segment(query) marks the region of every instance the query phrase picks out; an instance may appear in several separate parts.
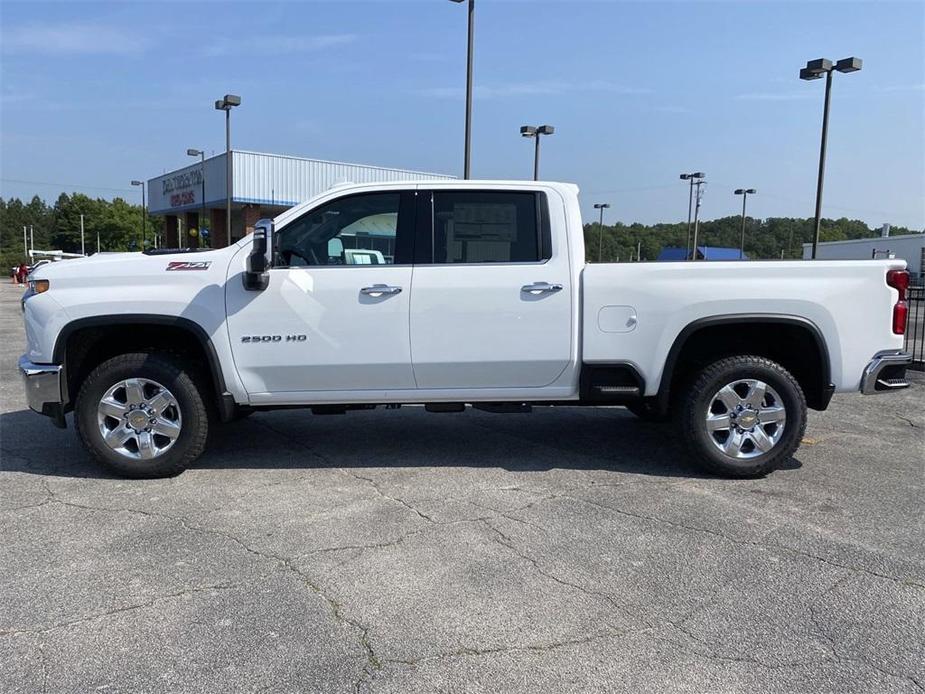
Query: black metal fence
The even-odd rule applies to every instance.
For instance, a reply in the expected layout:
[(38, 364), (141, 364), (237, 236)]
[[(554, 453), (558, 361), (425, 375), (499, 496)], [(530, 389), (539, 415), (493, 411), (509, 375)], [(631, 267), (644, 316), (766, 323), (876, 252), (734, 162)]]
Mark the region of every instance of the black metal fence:
[(904, 350), (912, 354), (913, 361), (910, 368), (921, 371), (925, 371), (925, 273), (917, 275), (913, 274), (910, 278), (910, 286), (907, 293), (908, 313), (905, 335)]

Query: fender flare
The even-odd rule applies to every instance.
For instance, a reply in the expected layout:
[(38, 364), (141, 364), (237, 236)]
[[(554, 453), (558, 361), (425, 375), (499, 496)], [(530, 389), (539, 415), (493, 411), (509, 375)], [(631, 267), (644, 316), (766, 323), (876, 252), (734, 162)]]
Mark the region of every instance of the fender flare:
[(235, 406), (234, 398), (227, 390), (219, 359), (211, 338), (202, 326), (187, 318), (161, 314), (113, 314), (87, 317), (73, 320), (65, 325), (58, 333), (53, 351), (53, 362), (64, 367), (64, 382), (67, 383), (66, 364), (66, 347), (71, 335), (81, 329), (97, 327), (109, 327), (115, 325), (143, 325), (176, 327), (192, 334), (203, 349), (214, 386), (217, 407), (222, 421), (229, 421)]
[(800, 316), (784, 314), (727, 314), (700, 318), (686, 325), (677, 335), (668, 353), (660, 381), (656, 401), (660, 410), (667, 411), (669, 403), (670, 386), (674, 375), (675, 368), (686, 343), (693, 334), (702, 329), (718, 325), (737, 324), (783, 324), (795, 326), (808, 331), (814, 339), (822, 361), (822, 370), (820, 377), (822, 392), (821, 409), (825, 409), (834, 390), (831, 381), (831, 368), (829, 351), (823, 335), (818, 326), (810, 320)]

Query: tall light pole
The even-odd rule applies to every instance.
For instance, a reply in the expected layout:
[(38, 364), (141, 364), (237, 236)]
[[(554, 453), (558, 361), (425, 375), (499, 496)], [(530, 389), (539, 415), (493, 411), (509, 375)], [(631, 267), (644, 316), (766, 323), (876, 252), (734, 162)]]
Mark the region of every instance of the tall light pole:
[(800, 69), (799, 78), (808, 81), (818, 79), (825, 75), (826, 81), (820, 152), (817, 182), (812, 259), (816, 259), (818, 245), (820, 236), (822, 195), (823, 189), (830, 99), (833, 71), (848, 73), (859, 71), (862, 66), (862, 60), (855, 57), (841, 59), (833, 66), (832, 61), (824, 58), (808, 61), (805, 68)]
[(84, 220), (84, 216), (82, 213), (80, 216), (80, 224), (81, 246), (81, 255), (86, 255), (85, 248), (85, 237)]
[(740, 260), (744, 258), (744, 245), (746, 226), (746, 203), (748, 195), (757, 193), (756, 189), (740, 189), (735, 189), (734, 194), (743, 196), (742, 215), (741, 242), (740, 240)]
[(236, 95), (226, 94), (223, 99), (215, 101), (215, 109), (225, 111), (226, 135), (226, 244), (231, 244), (231, 212), (232, 190), (232, 170), (233, 164), (231, 150), (230, 119), (230, 113), (232, 108), (241, 105), (241, 97)]
[(692, 212), (693, 192), (694, 184), (697, 179), (703, 179), (706, 175), (702, 172), (694, 172), (692, 173), (684, 173), (680, 174), (680, 180), (690, 180), (689, 193), (688, 226), (687, 233), (686, 250), (689, 255), (691, 250), (690, 248), (692, 225)]
[[(472, 113), (473, 79), (474, 39), (474, 22), (475, 0), (468, 0), (468, 30), (466, 100), (464, 157), (464, 179), (469, 179), (471, 171), (471, 135)], [(466, 0), (451, 0), (460, 4)]]
[(702, 185), (706, 182), (701, 179), (695, 181), (694, 185), (696, 188), (695, 196), (696, 200), (694, 215), (693, 240), (692, 245), (692, 255), (691, 259), (695, 261), (697, 260), (697, 246), (699, 227), (699, 210), (701, 206), (702, 192)]
[(142, 228), (141, 249), (142, 253), (144, 251), (146, 231), (146, 210), (145, 189), (144, 182), (139, 180), (132, 180), (130, 185), (137, 186), (141, 186), (142, 196), (142, 210), (141, 214), (142, 218)]
[(205, 167), (204, 165), (205, 151), (190, 148), (186, 150), (188, 156), (196, 157), (196, 156), (200, 157), (201, 163), (201, 208), (199, 224), (199, 235), (202, 239), (202, 228), (204, 223), (206, 210), (205, 191)]
[(548, 125), (543, 125), (539, 126), (521, 126), (520, 133), (523, 137), (535, 139), (534, 169), (533, 180), (539, 180), (539, 166), (540, 144), (540, 137), (543, 135), (552, 135), (555, 131), (555, 127)]
[(599, 252), (598, 261), (600, 264), (602, 257), (602, 250), (603, 228), (603, 217), (604, 209), (610, 208), (610, 204), (606, 203), (595, 203), (593, 207), (600, 210), (599, 233)]
[(23, 224), (23, 232), (24, 252), (24, 256), (28, 256), (28, 251), (27, 230), (27, 226)]

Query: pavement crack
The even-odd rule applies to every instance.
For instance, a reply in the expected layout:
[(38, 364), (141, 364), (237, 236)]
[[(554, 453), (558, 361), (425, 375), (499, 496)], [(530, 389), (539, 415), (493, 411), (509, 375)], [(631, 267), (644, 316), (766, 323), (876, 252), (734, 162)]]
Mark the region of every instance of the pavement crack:
[(479, 657), (498, 654), (513, 653), (540, 653), (552, 651), (562, 648), (586, 644), (595, 641), (610, 638), (620, 632), (608, 632), (572, 639), (567, 639), (555, 642), (495, 647), (491, 648), (465, 647), (451, 651), (421, 657), (413, 659), (388, 659), (384, 662), (410, 666), (414, 667), (426, 662), (461, 657)]
[(711, 529), (689, 525), (675, 521), (650, 515), (631, 512), (582, 498), (569, 495), (562, 495), (563, 498), (567, 498), (580, 503), (591, 505), (609, 512), (628, 517), (669, 526), (679, 529), (704, 534), (737, 545), (782, 551), (813, 560), (838, 568), (887, 580), (904, 585), (908, 585), (921, 589), (925, 589), (925, 585), (907, 578), (900, 578), (861, 567), (846, 565), (816, 554), (784, 545), (735, 538)]
[(488, 518), (480, 521), (494, 534), (497, 542), (522, 559), (530, 563), (539, 574), (563, 586), (580, 592), (588, 596), (602, 600), (610, 605), (614, 609), (630, 619), (639, 619), (637, 615), (632, 614), (625, 605), (621, 604), (605, 593), (598, 591), (591, 590), (581, 585), (562, 578), (545, 569), (536, 559), (517, 548), (513, 539), (508, 536), (492, 524)]
[[(153, 606), (159, 603), (192, 594), (211, 591), (228, 590), (247, 585), (247, 582), (231, 584), (214, 584), (189, 588), (164, 595), (153, 597), (140, 603), (122, 606), (76, 619), (56, 623), (52, 625), (38, 629), (13, 629), (0, 631), (0, 636), (27, 634), (46, 634), (59, 629), (64, 629), (79, 625), (96, 621), (107, 617)], [(44, 644), (39, 647), (43, 653)]]

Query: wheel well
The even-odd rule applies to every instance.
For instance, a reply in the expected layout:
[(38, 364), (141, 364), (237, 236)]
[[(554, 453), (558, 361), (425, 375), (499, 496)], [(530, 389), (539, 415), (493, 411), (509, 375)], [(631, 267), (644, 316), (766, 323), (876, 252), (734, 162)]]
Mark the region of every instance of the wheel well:
[(765, 357), (779, 363), (793, 375), (803, 390), (809, 407), (824, 410), (831, 394), (828, 354), (821, 336), (815, 326), (805, 321), (781, 319), (777, 320), (726, 320), (704, 325), (682, 332), (671, 349), (659, 393), (660, 405), (667, 407), (670, 395), (695, 373), (709, 364), (725, 357), (748, 354)]
[(174, 324), (123, 322), (119, 321), (114, 324), (93, 324), (81, 326), (71, 330), (60, 338), (55, 350), (57, 363), (63, 364), (68, 396), (67, 410), (71, 410), (80, 386), (91, 371), (106, 360), (119, 355), (134, 352), (155, 352), (176, 354), (184, 358), (196, 369), (198, 378), (202, 380), (206, 393), (213, 393), (220, 399), (224, 390), (221, 375), (209, 352), (211, 348), (210, 344), (188, 327)]

